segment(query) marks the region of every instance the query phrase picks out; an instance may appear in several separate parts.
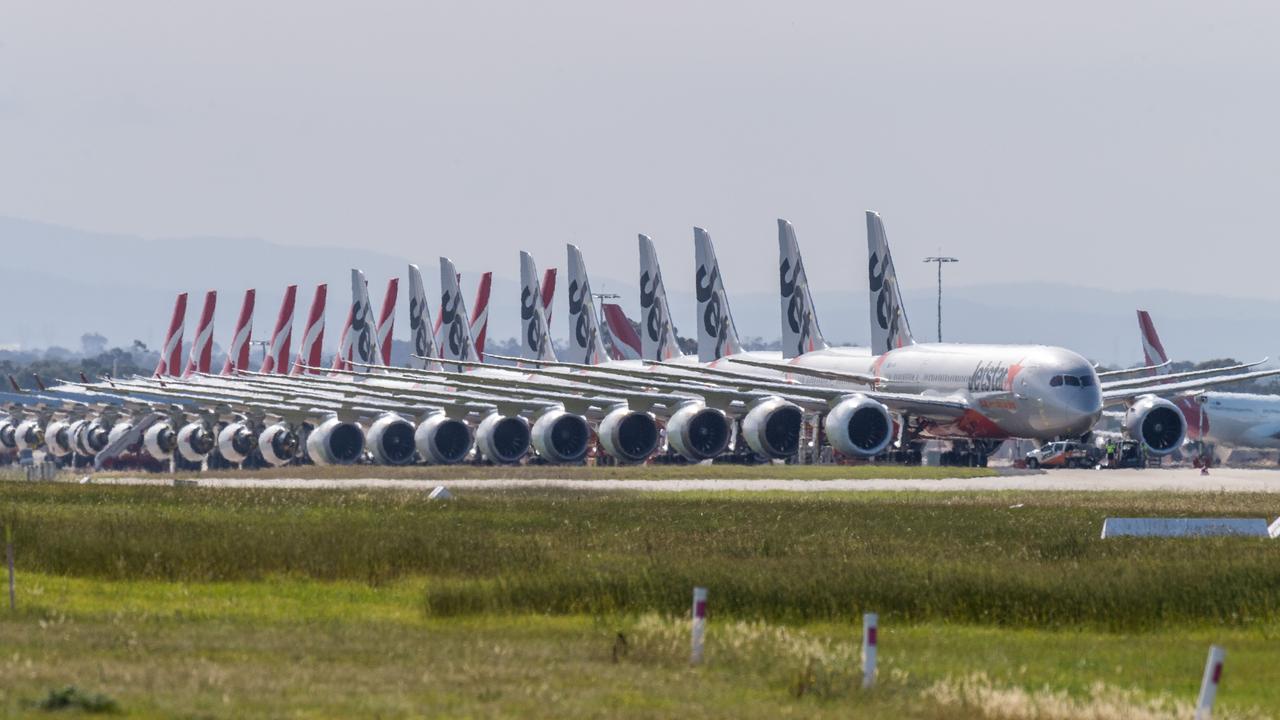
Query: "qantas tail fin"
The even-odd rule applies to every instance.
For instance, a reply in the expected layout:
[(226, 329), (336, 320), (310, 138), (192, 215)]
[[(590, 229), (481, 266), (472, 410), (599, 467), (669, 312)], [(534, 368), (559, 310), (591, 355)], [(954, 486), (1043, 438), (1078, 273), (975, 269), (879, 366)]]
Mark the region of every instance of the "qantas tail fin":
[(291, 346), (291, 340), (297, 285), (289, 285), (286, 290), (265, 358), (259, 372), (283, 374), (287, 373)]
[[(429, 324), (430, 318), (429, 306), (420, 269), (417, 265), (409, 264), (410, 303), (409, 314), (413, 354), (422, 357), (433, 358), (437, 356), (434, 331)], [(430, 361), (423, 361), (424, 370), (431, 365)], [(413, 364), (417, 364), (416, 359)]]
[(189, 361), (183, 375), (189, 376), (195, 373), (210, 373), (211, 366), (214, 322), (214, 315), (216, 307), (217, 294), (215, 290), (211, 290), (206, 293), (196, 336), (193, 341), (189, 356)]
[(643, 358), (653, 360), (669, 360), (683, 355), (678, 345), (655, 247), (651, 239), (644, 235), (639, 235), (640, 264), (641, 268), (640, 283), (642, 330), (641, 335)]
[(520, 303), (521, 307), (522, 357), (527, 359), (555, 361), (556, 357), (550, 339), (543, 304), (543, 297), (535, 261), (529, 253), (520, 251), (520, 270), (522, 287)]
[(868, 241), (871, 345), (871, 353), (878, 354), (915, 343), (910, 330), (882, 219), (878, 214), (872, 211), (866, 211)]
[(548, 328), (551, 327), (553, 312), (553, 301), (556, 287), (557, 277), (557, 268), (547, 268), (544, 273), (541, 286), (542, 290), (542, 295), (541, 300)]
[(492, 280), (492, 272), (486, 272), (481, 275), (469, 324), (470, 332), (477, 358), (483, 361), (483, 357), (489, 314), (489, 302)]
[(319, 284), (315, 290), (296, 360), (290, 374), (294, 375), (319, 373), (319, 371), (310, 368), (318, 368), (322, 360), (325, 325), (325, 310), (327, 298), (327, 284)]
[(813, 351), (830, 347), (820, 329), (813, 300), (793, 226), (787, 220), (779, 219), (779, 250), (783, 357), (788, 359)]
[(695, 226), (696, 292), (698, 328), (698, 356), (700, 362), (709, 362), (742, 352), (743, 348), (731, 313), (713, 244), (708, 231)]
[(456, 268), (450, 259), (441, 256), (440, 265), (442, 294), (441, 299), (441, 357), (446, 360), (459, 360), (476, 362), (480, 360), (473, 342), (467, 317), (466, 307), (461, 294)]
[(176, 299), (169, 327), (160, 352), (160, 358), (154, 374), (160, 376), (177, 376), (181, 371), (182, 346), (188, 293), (180, 293)]
[(640, 336), (637, 332), (637, 326), (628, 318), (620, 305), (611, 303), (603, 303), (602, 310), (605, 322), (602, 328), (602, 339), (614, 360), (637, 360), (642, 358), (642, 342)]
[(388, 284), (377, 326), (377, 344), (382, 364), (391, 365), (391, 348), (394, 326), (395, 310), (398, 294), (398, 277), (392, 277)]
[(254, 288), (246, 290), (231, 342), (228, 348), (226, 360), (220, 374), (227, 375), (240, 371), (248, 371), (249, 367), (252, 333), (252, 322), (256, 296)]
[(1169, 359), (1155, 328), (1149, 313), (1144, 310), (1138, 310), (1137, 313), (1145, 364), (1149, 366), (1164, 365), (1151, 371), (1152, 375), (1160, 375), (1170, 373), (1170, 367), (1165, 364)]
[(607, 351), (602, 340), (595, 304), (582, 254), (576, 246), (569, 244), (567, 248), (568, 260), (568, 290), (571, 360), (585, 364), (598, 364), (610, 359), (611, 355)]

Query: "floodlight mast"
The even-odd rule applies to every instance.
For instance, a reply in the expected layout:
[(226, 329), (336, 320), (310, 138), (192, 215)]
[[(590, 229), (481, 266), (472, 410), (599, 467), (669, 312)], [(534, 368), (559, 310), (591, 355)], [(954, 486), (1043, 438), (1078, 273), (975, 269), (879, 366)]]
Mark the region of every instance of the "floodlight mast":
[(942, 343), (942, 265), (945, 263), (952, 263), (959, 262), (958, 257), (940, 256), (931, 256), (924, 258), (923, 262), (937, 264), (937, 341)]

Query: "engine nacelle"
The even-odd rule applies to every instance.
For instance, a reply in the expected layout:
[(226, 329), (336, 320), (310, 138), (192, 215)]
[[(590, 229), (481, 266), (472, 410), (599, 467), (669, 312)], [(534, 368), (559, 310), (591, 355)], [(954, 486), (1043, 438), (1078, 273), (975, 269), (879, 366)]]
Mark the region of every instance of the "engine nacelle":
[(584, 459), (589, 449), (591, 433), (589, 424), (583, 416), (570, 413), (561, 409), (554, 409), (542, 413), (534, 422), (531, 431), (531, 441), (539, 456), (553, 463), (564, 464), (578, 463)]
[(16, 445), (19, 450), (34, 450), (43, 444), (45, 435), (37, 420), (31, 419), (23, 421), (16, 426), (14, 434), (14, 438)]
[(881, 403), (862, 395), (853, 395), (840, 400), (826, 416), (825, 431), (833, 448), (843, 454), (856, 457), (872, 457), (884, 451), (892, 441), (894, 424), (888, 409)]
[(742, 422), (742, 434), (743, 438), (752, 451), (759, 455), (774, 459), (780, 459), (795, 455), (799, 448), (800, 436), (803, 420), (803, 412), (799, 406), (780, 398), (772, 398), (756, 403), (747, 413)]
[(288, 423), (280, 422), (267, 427), (258, 437), (258, 448), (265, 461), (271, 465), (277, 467), (287, 464), (295, 457), (300, 446), (300, 441), (298, 435)]
[(621, 462), (628, 463), (636, 463), (644, 461), (657, 450), (660, 438), (656, 420), (652, 414), (620, 407), (608, 413), (600, 422), (597, 432), (601, 444), (606, 453)]
[(177, 437), (177, 452), (186, 461), (192, 463), (201, 463), (214, 448), (217, 442), (217, 438), (203, 422), (193, 422), (185, 425), (179, 430)]
[(72, 423), (69, 429), (71, 444), (75, 452), (83, 456), (93, 457), (108, 445), (108, 433), (98, 420), (81, 419)]
[(256, 439), (253, 432), (245, 423), (236, 421), (228, 424), (219, 431), (217, 439), (217, 446), (219, 453), (224, 460), (234, 463), (244, 462), (250, 455), (256, 445)]
[(419, 424), (414, 434), (415, 445), (424, 460), (432, 464), (454, 464), (464, 460), (473, 447), (474, 439), (470, 429), (464, 421), (448, 417), (441, 412), (428, 417)]
[(1178, 449), (1183, 443), (1186, 433), (1186, 422), (1182, 413), (1172, 402), (1149, 394), (1140, 398), (1127, 408), (1124, 419), (1124, 428), (1128, 437), (1141, 443), (1147, 452), (1159, 456), (1167, 455)]
[(344, 422), (335, 417), (326, 420), (318, 426), (308, 435), (305, 446), (307, 455), (311, 461), (317, 465), (345, 465), (354, 463), (362, 457), (365, 446), (365, 433), (359, 424)]
[(152, 424), (144, 433), (142, 444), (144, 450), (149, 456), (158, 461), (170, 460), (177, 446), (177, 434), (168, 422), (163, 421)]
[(476, 444), (484, 459), (497, 464), (510, 464), (518, 462), (529, 450), (531, 439), (530, 425), (526, 419), (520, 416), (506, 416), (495, 412), (483, 418), (476, 431)]
[(55, 457), (64, 457), (73, 452), (72, 438), (70, 430), (72, 424), (64, 420), (56, 420), (49, 423), (45, 429), (45, 436), (46, 452)]
[(371, 424), (367, 436), (367, 446), (377, 463), (385, 465), (406, 465), (413, 462), (416, 448), (415, 443), (415, 429), (412, 423), (397, 415), (387, 414), (380, 417)]
[(667, 433), (668, 443), (680, 455), (690, 461), (698, 462), (716, 457), (725, 452), (730, 442), (732, 431), (732, 423), (723, 411), (696, 402), (684, 404), (671, 415), (667, 423)]

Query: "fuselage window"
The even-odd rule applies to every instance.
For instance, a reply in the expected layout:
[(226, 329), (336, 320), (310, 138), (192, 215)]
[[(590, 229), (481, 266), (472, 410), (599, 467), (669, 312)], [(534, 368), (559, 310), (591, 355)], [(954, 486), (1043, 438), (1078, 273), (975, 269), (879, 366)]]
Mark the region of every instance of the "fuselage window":
[(1065, 375), (1063, 379), (1066, 385), (1073, 386), (1080, 386), (1080, 381), (1077, 376)]
[(1090, 376), (1080, 376), (1080, 385), (1084, 387), (1089, 387), (1094, 385), (1094, 379)]
[(1060, 375), (1052, 377), (1050, 384), (1053, 387), (1057, 387), (1063, 385), (1063, 376)]

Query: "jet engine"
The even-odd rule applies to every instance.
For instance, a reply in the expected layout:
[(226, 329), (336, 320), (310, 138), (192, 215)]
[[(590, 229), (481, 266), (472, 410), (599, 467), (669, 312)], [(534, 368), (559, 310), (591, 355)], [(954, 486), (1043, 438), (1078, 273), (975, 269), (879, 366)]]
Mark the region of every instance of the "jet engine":
[(840, 453), (856, 457), (872, 457), (884, 451), (892, 441), (894, 424), (888, 409), (882, 404), (863, 395), (852, 395), (839, 401), (826, 416), (825, 430), (832, 447)]
[(177, 451), (184, 460), (191, 463), (201, 463), (214, 448), (217, 442), (216, 437), (203, 422), (193, 422), (185, 425), (180, 429), (177, 435)]
[(331, 417), (319, 425), (308, 435), (305, 445), (307, 457), (317, 465), (345, 465), (355, 463), (363, 454), (365, 446), (365, 433), (358, 423), (343, 422), (336, 417)]
[(464, 421), (447, 417), (442, 412), (429, 416), (419, 424), (414, 434), (415, 445), (423, 459), (432, 464), (454, 464), (462, 461), (471, 450), (474, 440), (470, 429)]
[(731, 422), (724, 412), (697, 402), (683, 404), (667, 421), (667, 432), (668, 442), (682, 457), (695, 462), (713, 458), (721, 454), (727, 449), (732, 431)]
[(47, 452), (52, 456), (60, 458), (72, 453), (74, 449), (72, 444), (71, 423), (64, 420), (55, 420), (47, 425), (45, 429), (45, 439)]
[(75, 452), (83, 456), (92, 457), (105, 448), (108, 443), (108, 432), (98, 420), (81, 419), (72, 423), (69, 429), (72, 446)]
[(20, 450), (37, 449), (44, 441), (44, 433), (37, 420), (31, 419), (20, 422), (15, 429), (14, 438), (17, 448)]
[(164, 461), (171, 458), (177, 446), (177, 434), (168, 422), (163, 421), (154, 423), (144, 432), (142, 444), (143, 448), (149, 456), (158, 461)]
[(368, 431), (367, 444), (376, 462), (385, 465), (405, 465), (413, 462), (415, 451), (415, 430), (414, 425), (399, 415), (385, 414), (372, 423)]
[(258, 437), (258, 448), (262, 456), (267, 463), (276, 467), (282, 466), (290, 462), (296, 455), (300, 445), (298, 435), (288, 423), (278, 422), (266, 428)]
[(476, 430), (476, 444), (485, 459), (496, 464), (509, 464), (518, 462), (527, 452), (530, 446), (531, 438), (530, 426), (527, 420), (520, 416), (506, 416), (493, 412), (482, 420)]
[(16, 440), (15, 436), (16, 426), (11, 418), (6, 417), (0, 420), (0, 444), (6, 449), (16, 449)]
[(657, 450), (659, 442), (659, 433), (656, 421), (652, 414), (619, 407), (607, 413), (598, 426), (597, 433), (602, 446), (607, 454), (623, 463), (636, 463), (644, 461)]
[(1124, 419), (1124, 427), (1127, 436), (1140, 442), (1147, 452), (1159, 456), (1169, 455), (1180, 447), (1186, 435), (1186, 421), (1180, 410), (1170, 401), (1151, 395), (1141, 397), (1127, 408)]
[(244, 422), (237, 421), (228, 424), (219, 431), (217, 439), (217, 448), (222, 458), (228, 462), (235, 463), (244, 462), (251, 454), (256, 444), (254, 433)]
[(798, 451), (803, 415), (801, 408), (793, 403), (779, 398), (770, 398), (757, 403), (747, 412), (742, 422), (742, 434), (743, 438), (752, 451), (759, 455), (774, 459), (790, 457)]
[(531, 431), (531, 441), (539, 456), (551, 462), (559, 464), (570, 464), (580, 462), (586, 456), (590, 443), (591, 432), (589, 424), (583, 416), (570, 413), (562, 409), (554, 409), (542, 413), (534, 422)]

